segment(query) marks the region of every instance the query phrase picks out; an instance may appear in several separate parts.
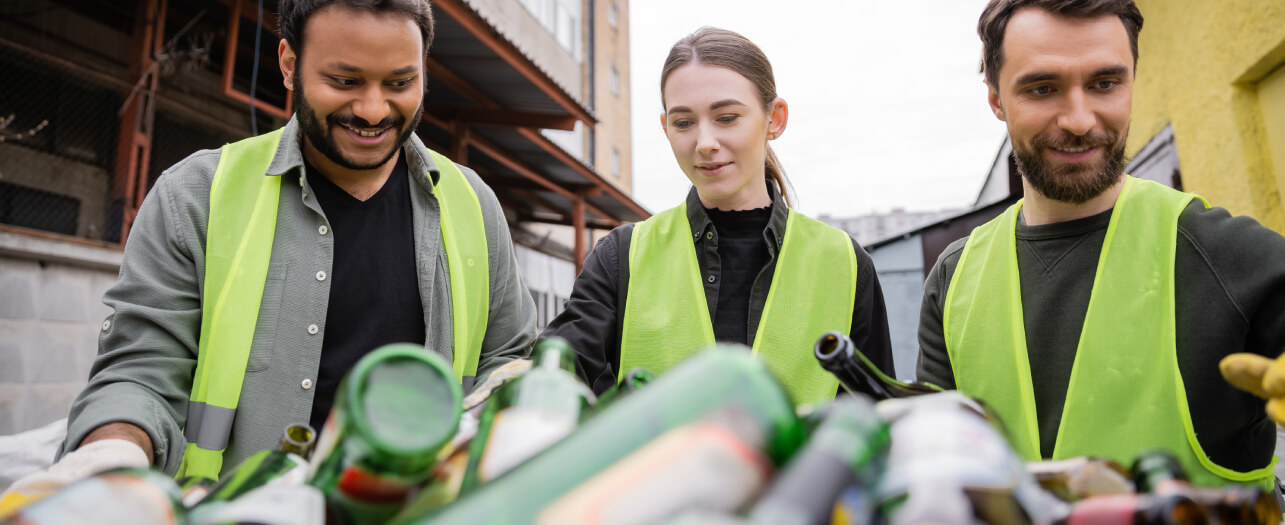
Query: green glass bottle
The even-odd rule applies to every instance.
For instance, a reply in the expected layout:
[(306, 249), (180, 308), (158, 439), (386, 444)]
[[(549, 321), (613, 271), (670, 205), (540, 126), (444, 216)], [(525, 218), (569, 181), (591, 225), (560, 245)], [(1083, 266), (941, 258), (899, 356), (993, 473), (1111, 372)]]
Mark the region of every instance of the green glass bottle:
[(626, 373), (619, 383), (613, 386), (598, 397), (597, 409), (600, 410), (612, 403), (616, 399), (635, 391), (643, 387), (654, 380), (654, 376), (648, 371), (639, 367), (635, 367)]
[(645, 387), (625, 397), (585, 421), (578, 430), (504, 475), (447, 506), (428, 512), (409, 512), (399, 515), (393, 522), (403, 524), (432, 523), (466, 523), (472, 525), (511, 523), (531, 523), (543, 508), (603, 470), (669, 431), (731, 406), (745, 412), (750, 422), (765, 432), (767, 457), (778, 466), (797, 449), (803, 438), (804, 430), (786, 393), (770, 372), (743, 347), (720, 346), (700, 353), (677, 366)]
[(750, 520), (756, 523), (767, 524), (787, 523), (803, 525), (829, 523), (837, 500), (843, 491), (852, 486), (870, 486), (882, 469), (890, 441), (889, 425), (876, 414), (871, 402), (863, 396), (843, 396), (825, 407), (821, 424), (750, 511)]
[(172, 478), (159, 471), (133, 468), (121, 468), (107, 471), (71, 484), (44, 498), (27, 505), (2, 521), (4, 525), (83, 525), (110, 523), (127, 523), (141, 525), (183, 525), (188, 523), (187, 512), (182, 503), (182, 492)]
[(281, 442), (277, 449), (260, 451), (250, 456), (220, 482), (212, 487), (205, 497), (196, 502), (198, 508), (235, 499), (254, 489), (270, 485), (301, 485), (307, 481), (309, 468), (308, 460), (316, 441), (316, 431), (308, 424), (293, 424), (286, 428)]
[(409, 494), (429, 476), (439, 451), (455, 434), (462, 409), (462, 390), (449, 365), (417, 344), (392, 344), (376, 349), (361, 359), (341, 382), (331, 411), (316, 447), (313, 473), (308, 483), (324, 492), (327, 502), (327, 521), (333, 523), (382, 523), (401, 509)]
[(594, 394), (576, 377), (575, 352), (563, 338), (545, 338), (536, 344), (532, 354), (534, 363), (529, 371), (496, 389), (487, 401), (478, 420), (478, 430), (469, 447), (469, 461), (459, 494), (467, 494), (478, 486), (496, 478), (574, 431), (594, 401)]

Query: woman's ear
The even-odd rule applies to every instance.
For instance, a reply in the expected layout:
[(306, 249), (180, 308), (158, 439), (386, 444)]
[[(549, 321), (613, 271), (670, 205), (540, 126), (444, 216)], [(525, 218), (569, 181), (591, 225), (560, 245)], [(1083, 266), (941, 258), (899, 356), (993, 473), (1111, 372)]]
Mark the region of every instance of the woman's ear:
[(769, 117), (768, 136), (769, 140), (776, 139), (785, 131), (788, 120), (788, 104), (783, 98), (777, 98), (770, 103), (768, 115)]

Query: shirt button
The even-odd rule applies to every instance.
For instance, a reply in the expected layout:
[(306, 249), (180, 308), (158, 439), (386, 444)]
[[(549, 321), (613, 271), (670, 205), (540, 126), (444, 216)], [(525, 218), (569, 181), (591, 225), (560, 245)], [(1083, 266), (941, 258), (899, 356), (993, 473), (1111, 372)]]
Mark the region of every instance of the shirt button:
[(706, 232), (705, 236), (707, 240), (711, 240), (715, 237), (714, 236), (713, 232)]
[(313, 381), (310, 379), (305, 379), (307, 378), (303, 379), (301, 383), (301, 387), (306, 390), (311, 388), (313, 385)]
[(316, 274), (316, 279), (319, 281), (324, 281), (326, 278), (326, 273), (323, 271), (318, 271)]
[(714, 283), (716, 279), (717, 278), (713, 275), (710, 275), (707, 280), (710, 283)]
[(111, 324), (111, 320), (105, 320), (102, 325), (102, 331), (106, 331), (110, 329)]
[(319, 329), (318, 325), (314, 324), (310, 324), (307, 328), (308, 333), (314, 335), (318, 333)]
[(328, 232), (328, 227), (324, 224), (319, 226), (318, 231), (320, 235), (326, 235)]

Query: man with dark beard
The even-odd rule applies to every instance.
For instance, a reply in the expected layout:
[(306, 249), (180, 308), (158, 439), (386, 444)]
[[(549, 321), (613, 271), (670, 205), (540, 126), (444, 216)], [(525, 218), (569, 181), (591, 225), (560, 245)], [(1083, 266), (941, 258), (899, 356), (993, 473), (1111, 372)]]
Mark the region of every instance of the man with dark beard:
[(1027, 461), (1098, 455), (1129, 465), (1142, 450), (1159, 448), (1175, 455), (1196, 484), (1257, 483), (1270, 487), (1275, 433), (1261, 401), (1228, 385), (1219, 375), (1219, 360), (1236, 351), (1275, 357), (1285, 344), (1285, 239), (1250, 219), (1209, 207), (1201, 198), (1122, 174), (1142, 16), (1132, 0), (991, 0), (977, 26), (984, 45), (984, 70), (991, 109), (1007, 126), (1023, 184), (1024, 200), (944, 250), (927, 278), (921, 313), (918, 378), (980, 398), (997, 409), (1014, 447)]
[[(293, 91), (295, 117), (282, 129), (214, 150), (199, 151), (163, 173), (141, 208), (126, 247), (118, 283), (106, 293), (105, 303), (114, 310), (101, 326), (99, 353), (88, 384), (72, 406), (62, 460), (40, 479), (56, 482), (114, 465), (154, 466), (168, 473), (214, 479), (255, 452), (276, 447), (286, 424), (306, 420), (319, 429), (329, 412), (339, 381), (357, 360), (380, 345), (397, 342), (421, 344), (451, 363), (465, 391), (503, 363), (524, 356), (535, 337), (535, 306), (519, 275), (504, 215), (492, 191), (472, 171), (428, 150), (415, 135), (425, 93), (425, 62), (434, 29), (427, 0), (281, 0), (279, 59), (287, 87)], [(229, 400), (210, 398), (193, 383), (242, 384)]]

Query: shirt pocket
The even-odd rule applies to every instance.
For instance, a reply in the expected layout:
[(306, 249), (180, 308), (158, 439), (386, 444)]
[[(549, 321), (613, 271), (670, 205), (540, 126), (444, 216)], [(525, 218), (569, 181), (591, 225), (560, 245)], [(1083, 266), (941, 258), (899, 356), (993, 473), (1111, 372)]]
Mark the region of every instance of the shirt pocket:
[(269, 265), (258, 317), (255, 328), (251, 350), (246, 367), (246, 372), (262, 371), (270, 367), (276, 341), (276, 335), (282, 304), (282, 300), (287, 272), (287, 265), (282, 262), (274, 262)]

